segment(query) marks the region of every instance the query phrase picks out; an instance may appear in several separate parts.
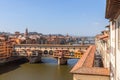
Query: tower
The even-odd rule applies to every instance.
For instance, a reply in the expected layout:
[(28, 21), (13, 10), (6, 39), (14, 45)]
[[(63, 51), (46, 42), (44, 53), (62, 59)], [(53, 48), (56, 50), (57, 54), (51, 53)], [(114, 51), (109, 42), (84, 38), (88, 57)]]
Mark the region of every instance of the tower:
[(28, 36), (28, 28), (26, 28), (24, 35), (27, 39)]

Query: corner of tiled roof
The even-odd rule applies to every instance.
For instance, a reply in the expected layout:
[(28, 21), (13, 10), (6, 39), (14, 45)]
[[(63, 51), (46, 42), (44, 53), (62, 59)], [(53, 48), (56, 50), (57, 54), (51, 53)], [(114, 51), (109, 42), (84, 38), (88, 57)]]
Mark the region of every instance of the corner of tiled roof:
[(109, 69), (102, 67), (103, 68), (99, 67), (93, 67), (94, 62), (93, 64), (94, 60), (94, 56), (95, 50), (96, 52), (95, 46), (90, 46), (86, 52), (85, 54), (84, 52), (84, 55), (82, 57), (76, 64), (72, 69), (70, 72), (71, 73), (75, 74), (79, 74), (84, 75), (82, 74), (87, 75), (87, 74), (91, 75), (95, 75), (108, 76), (110, 75), (109, 72), (110, 74)]
[(92, 47), (93, 46), (89, 46), (89, 47), (84, 54), (81, 59), (79, 59), (75, 66), (74, 66), (70, 72), (72, 73), (76, 70), (83, 66), (86, 59), (88, 55), (88, 54), (90, 51)]

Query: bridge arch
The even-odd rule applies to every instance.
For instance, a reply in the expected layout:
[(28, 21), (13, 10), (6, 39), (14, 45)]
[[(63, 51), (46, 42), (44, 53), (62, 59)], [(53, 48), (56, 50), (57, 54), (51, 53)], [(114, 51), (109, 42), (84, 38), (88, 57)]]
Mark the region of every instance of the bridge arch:
[(53, 50), (50, 50), (49, 53), (49, 55), (53, 55)]
[(73, 56), (74, 56), (74, 51), (70, 51), (70, 55)]
[(48, 50), (44, 50), (44, 54), (48, 54), (49, 53)]
[(22, 56), (27, 56), (28, 55), (25, 49), (21, 49), (23, 50), (19, 51), (19, 55)]
[(43, 51), (41, 50), (38, 51), (40, 52), (38, 53), (43, 54)]

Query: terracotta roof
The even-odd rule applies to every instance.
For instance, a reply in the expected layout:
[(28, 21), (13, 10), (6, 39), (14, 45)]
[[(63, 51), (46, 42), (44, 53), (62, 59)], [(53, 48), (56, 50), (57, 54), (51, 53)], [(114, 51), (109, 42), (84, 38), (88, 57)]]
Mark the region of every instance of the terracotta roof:
[(71, 72), (75, 72), (73, 71), (83, 66), (84, 64), (84, 66), (88, 64), (86, 64), (86, 59), (92, 47), (91, 45), (87, 50), (82, 57), (76, 64), (72, 69)]
[(75, 74), (82, 74), (89, 75), (87, 74), (92, 75), (96, 75), (109, 76), (109, 72), (110, 73), (108, 69), (107, 68), (93, 67), (82, 67), (74, 71)]
[(88, 67), (93, 67), (94, 61), (94, 55), (96, 48), (95, 50), (95, 46), (91, 46), (93, 47), (91, 48), (89, 53), (83, 65), (83, 66)]
[(110, 38), (107, 37), (102, 39), (104, 40), (105, 41), (106, 41)]
[(106, 28), (110, 28), (110, 25), (107, 25)]
[(99, 40), (100, 39), (108, 38), (110, 36), (107, 34), (105, 35), (103, 35), (99, 36)]
[(96, 50), (96, 47), (92, 45), (92, 46), (89, 47), (86, 52), (82, 57), (76, 64), (72, 69), (70, 72), (75, 74), (79, 74), (83, 75), (81, 74), (88, 75), (86, 74), (92, 75), (96, 75), (109, 76), (109, 70), (106, 68), (95, 67), (93, 66), (94, 64), (94, 54)]

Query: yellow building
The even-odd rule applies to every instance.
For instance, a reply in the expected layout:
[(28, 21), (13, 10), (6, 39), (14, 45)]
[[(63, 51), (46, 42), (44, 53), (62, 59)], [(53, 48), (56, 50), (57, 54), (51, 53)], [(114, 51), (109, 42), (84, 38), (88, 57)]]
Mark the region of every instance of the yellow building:
[(77, 58), (81, 58), (84, 53), (83, 51), (78, 50), (74, 52), (74, 57)]

